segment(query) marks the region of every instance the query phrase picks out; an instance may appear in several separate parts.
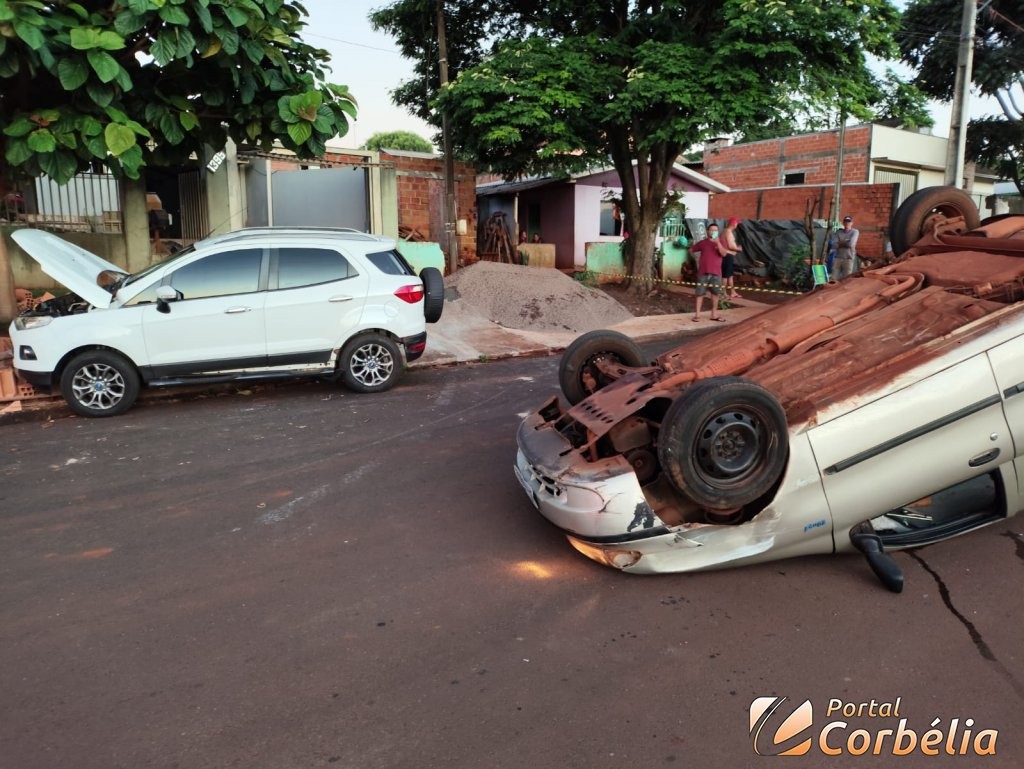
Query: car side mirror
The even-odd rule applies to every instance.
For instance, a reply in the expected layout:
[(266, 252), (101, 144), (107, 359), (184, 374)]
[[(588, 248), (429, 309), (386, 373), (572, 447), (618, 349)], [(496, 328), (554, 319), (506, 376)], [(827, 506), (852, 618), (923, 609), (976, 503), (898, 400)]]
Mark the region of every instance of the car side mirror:
[(158, 287), (156, 291), (157, 303), (157, 310), (162, 313), (170, 313), (170, 303), (176, 301), (181, 298), (180, 292), (168, 285), (163, 285)]

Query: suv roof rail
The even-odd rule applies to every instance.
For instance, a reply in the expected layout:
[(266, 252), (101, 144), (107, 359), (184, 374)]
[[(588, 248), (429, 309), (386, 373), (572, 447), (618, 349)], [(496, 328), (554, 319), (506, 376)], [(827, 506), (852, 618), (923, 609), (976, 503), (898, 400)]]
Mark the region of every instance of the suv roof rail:
[(341, 228), (306, 226), (261, 226), (257, 227), (249, 227), (207, 238), (205, 242), (219, 242), (271, 235), (328, 235), (332, 237), (356, 241), (386, 241), (392, 239), (349, 228)]

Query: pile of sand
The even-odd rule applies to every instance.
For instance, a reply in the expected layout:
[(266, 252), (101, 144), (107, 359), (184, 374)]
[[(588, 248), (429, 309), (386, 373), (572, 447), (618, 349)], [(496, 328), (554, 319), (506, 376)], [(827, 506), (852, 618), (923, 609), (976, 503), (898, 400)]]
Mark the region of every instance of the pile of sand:
[(588, 287), (555, 269), (522, 266), (482, 261), (459, 270), (445, 279), (447, 304), (457, 302), (462, 310), (469, 310), (507, 328), (535, 330), (564, 330), (579, 333), (611, 326), (634, 317), (629, 310), (602, 291)]

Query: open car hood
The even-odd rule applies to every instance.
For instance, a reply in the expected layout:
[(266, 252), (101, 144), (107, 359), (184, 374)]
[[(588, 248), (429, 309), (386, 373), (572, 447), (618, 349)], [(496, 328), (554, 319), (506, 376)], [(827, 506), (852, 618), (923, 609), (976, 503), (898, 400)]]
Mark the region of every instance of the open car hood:
[(12, 232), (12, 239), (31, 257), (38, 263), (44, 272), (93, 306), (99, 308), (107, 308), (114, 297), (97, 282), (102, 272), (109, 272), (119, 276), (128, 274), (120, 267), (74, 244), (64, 240), (49, 232), (35, 229), (25, 229)]

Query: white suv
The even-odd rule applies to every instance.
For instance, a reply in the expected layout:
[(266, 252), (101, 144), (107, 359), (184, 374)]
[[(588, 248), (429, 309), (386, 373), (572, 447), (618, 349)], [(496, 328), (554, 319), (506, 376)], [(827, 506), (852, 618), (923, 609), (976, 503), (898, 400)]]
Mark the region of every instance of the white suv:
[(59, 388), (72, 410), (83, 416), (113, 416), (129, 409), (142, 387), (277, 377), (318, 376), (339, 379), (356, 392), (378, 392), (392, 387), (406, 362), (420, 357), (426, 345), (425, 323), (439, 320), (444, 302), (444, 282), (437, 268), (425, 268), (418, 277), (390, 240), (358, 232), (326, 229), (273, 227), (246, 229), (202, 241), (135, 275), (48, 232), (26, 229), (11, 236), (52, 277), (75, 293), (41, 303), (12, 322), (10, 330), (17, 373), (35, 386)]

